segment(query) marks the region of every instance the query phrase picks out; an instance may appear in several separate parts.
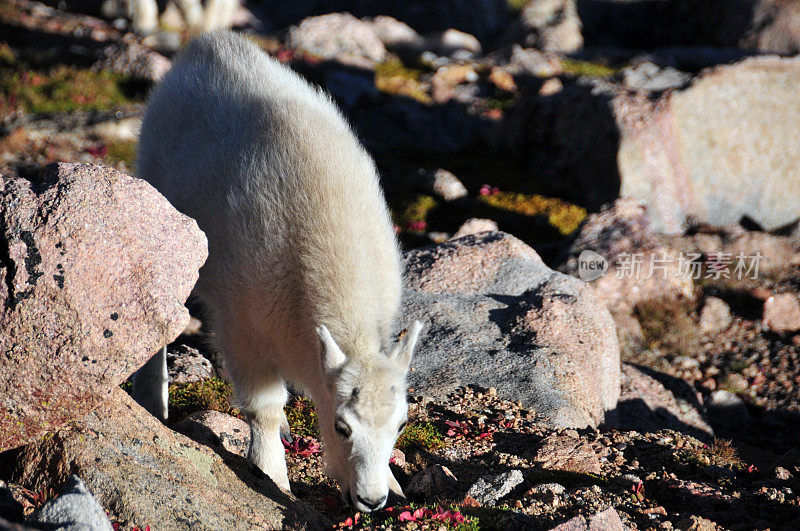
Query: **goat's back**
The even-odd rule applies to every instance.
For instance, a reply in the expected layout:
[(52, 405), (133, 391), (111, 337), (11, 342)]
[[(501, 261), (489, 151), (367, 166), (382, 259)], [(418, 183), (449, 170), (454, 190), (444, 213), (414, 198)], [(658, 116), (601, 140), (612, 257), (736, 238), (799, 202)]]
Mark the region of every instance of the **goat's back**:
[(189, 44), (151, 95), (143, 122), (137, 160), (137, 174), (160, 190), (176, 208), (194, 218), (209, 239), (209, 262), (203, 267), (196, 291), (202, 297), (224, 302), (226, 294), (240, 290), (255, 291), (257, 298), (283, 298), (282, 304), (305, 305), (309, 323), (326, 324), (344, 343), (351, 334), (379, 334), (384, 343), (399, 304), (400, 290), (399, 256), (395, 236), (373, 163), (329, 98), (245, 39), (227, 31), (203, 35)]

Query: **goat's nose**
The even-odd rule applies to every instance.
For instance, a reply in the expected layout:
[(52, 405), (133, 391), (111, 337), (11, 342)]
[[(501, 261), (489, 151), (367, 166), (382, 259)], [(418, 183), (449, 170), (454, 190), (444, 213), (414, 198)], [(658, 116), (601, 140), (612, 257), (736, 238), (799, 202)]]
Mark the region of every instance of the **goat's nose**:
[(363, 498), (359, 495), (356, 496), (357, 501), (371, 510), (374, 510), (380, 507), (386, 502), (387, 496), (383, 496), (382, 498), (378, 499), (371, 499), (373, 500)]

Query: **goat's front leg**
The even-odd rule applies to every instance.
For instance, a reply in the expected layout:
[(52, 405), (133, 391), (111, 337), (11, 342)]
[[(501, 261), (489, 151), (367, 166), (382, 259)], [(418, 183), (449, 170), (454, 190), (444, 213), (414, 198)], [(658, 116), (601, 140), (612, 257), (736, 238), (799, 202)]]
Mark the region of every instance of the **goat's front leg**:
[(247, 458), (272, 479), (282, 489), (290, 491), (284, 448), (281, 438), (281, 433), (288, 425), (283, 408), (287, 399), (287, 393), (283, 381), (277, 378), (277, 380), (260, 389), (250, 398), (246, 413), (251, 428), (251, 439)]

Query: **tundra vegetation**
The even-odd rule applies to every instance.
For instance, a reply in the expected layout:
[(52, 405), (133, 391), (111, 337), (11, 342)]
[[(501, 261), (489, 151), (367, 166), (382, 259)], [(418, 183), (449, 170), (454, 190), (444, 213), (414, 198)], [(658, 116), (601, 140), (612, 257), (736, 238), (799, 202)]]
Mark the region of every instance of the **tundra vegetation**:
[[(347, 5), (353, 17), (334, 17), (314, 39), (288, 46), (288, 29), (320, 13), (277, 9), (278, 1), (244, 1), (238, 29), (266, 52), (330, 94), (375, 162), (403, 252), (431, 246), (430, 260), (464, 260), (417, 281), (419, 299), (440, 295), (422, 339), (424, 353), (435, 352), (438, 339), (458, 328), (464, 349), (496, 332), (504, 339), (496, 344), (522, 358), (543, 344), (552, 329), (574, 352), (586, 347), (585, 339), (567, 333), (583, 323), (570, 311), (571, 296), (525, 289), (506, 295), (492, 291), (503, 278), (475, 287), (492, 270), (517, 280), (509, 252), (477, 252), (469, 240), (449, 241), (468, 220), (490, 221), (534, 250), (555, 275), (577, 275), (576, 259), (588, 249), (609, 259), (611, 271), (591, 284), (599, 302), (609, 307), (622, 353), (620, 402), (600, 426), (552, 427), (541, 412), (494, 387), (471, 384), (470, 374), (454, 373), (460, 384), (441, 394), (419, 386), (408, 391), (409, 419), (399, 436), (389, 466), (408, 497), (368, 514), (341, 503), (337, 484), (325, 472), (319, 420), (314, 402), (299, 390), (293, 391), (283, 410), (292, 435), (282, 441), (292, 493), (304, 506), (277, 493), (243, 464), (249, 438), (243, 412), (233, 404), (231, 385), (211, 346), (215, 335), (196, 306), (190, 308), (203, 325), (176, 338), (169, 351), (190, 345), (213, 363), (213, 374), (169, 384), (169, 421), (146, 429), (119, 395), (104, 396), (87, 419), (68, 418), (30, 443), (0, 451), (0, 519), (44, 527), (39, 510), (58, 499), (71, 471), (78, 471), (116, 530), (142, 530), (165, 525), (153, 506), (179, 515), (206, 508), (209, 525), (226, 526), (212, 515), (224, 512), (247, 521), (234, 507), (339, 529), (526, 529), (578, 528), (645, 529), (790, 529), (800, 527), (800, 298), (800, 246), (796, 198), (797, 130), (800, 35), (788, 21), (800, 16), (796, 3), (755, 1), (744, 15), (736, 2), (579, 2), (483, 1), (378, 2), (390, 11)], [(135, 176), (137, 130), (147, 96), (177, 51), (195, 35), (179, 18), (162, 12), (158, 31), (145, 36), (134, 32), (124, 16), (109, 18), (89, 3), (0, 1), (0, 169), (4, 189), (0, 217), (0, 275), (14, 288), (32, 271), (39, 290), (51, 280), (76, 291), (70, 270), (38, 275), (45, 267), (66, 266), (70, 240), (48, 255), (44, 228), (23, 239), (7, 227), (16, 217), (16, 178), (31, 182), (32, 195), (44, 194), (43, 168), (62, 161), (109, 166)], [(676, 282), (646, 280), (647, 266), (663, 254), (697, 265), (697, 278)], [(445, 299), (471, 300), (472, 290), (489, 290), (470, 309), (490, 308), (479, 323), (442, 311)], [(757, 275), (715, 275), (721, 263), (734, 267), (737, 254), (763, 256)], [(639, 278), (617, 278), (615, 269), (630, 255), (641, 256), (645, 273)], [(431, 178), (438, 169), (451, 172), (466, 192), (454, 198)], [(211, 411), (221, 414), (197, 433), (184, 428), (187, 417)], [(183, 476), (137, 474), (167, 458)], [(35, 291), (7, 315), (51, 296)], [(237, 503), (225, 505), (214, 484), (229, 488)], [(169, 483), (191, 491), (178, 506)], [(0, 358), (0, 383), (10, 356), (24, 346), (17, 345)], [(95, 210), (84, 215), (87, 226), (104, 217)], [(180, 436), (172, 454), (158, 445)], [(116, 270), (104, 270), (100, 278), (117, 283)], [(38, 406), (44, 411), (59, 400), (49, 395)], [(44, 206), (32, 219), (49, 224)], [(475, 35), (477, 41), (449, 32), (451, 28)], [(108, 286), (80, 286), (88, 294)], [(64, 452), (80, 448), (86, 460)], [(197, 448), (178, 429), (201, 441)], [(128, 445), (108, 450), (129, 435)], [(101, 421), (104, 410), (119, 416)]]

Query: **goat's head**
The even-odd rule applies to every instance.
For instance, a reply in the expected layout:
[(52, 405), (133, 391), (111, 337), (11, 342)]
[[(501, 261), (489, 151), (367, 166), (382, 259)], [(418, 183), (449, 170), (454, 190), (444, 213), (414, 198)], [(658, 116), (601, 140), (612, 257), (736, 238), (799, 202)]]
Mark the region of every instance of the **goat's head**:
[(322, 346), (322, 359), (329, 400), (327, 407), (320, 407), (319, 418), (326, 453), (327, 473), (339, 483), (344, 500), (363, 512), (377, 510), (385, 505), (390, 490), (402, 496), (400, 487), (390, 471), (389, 464), (392, 449), (407, 420), (406, 377), (413, 351), (423, 325), (416, 321), (390, 354), (347, 358), (324, 325), (318, 328)]

